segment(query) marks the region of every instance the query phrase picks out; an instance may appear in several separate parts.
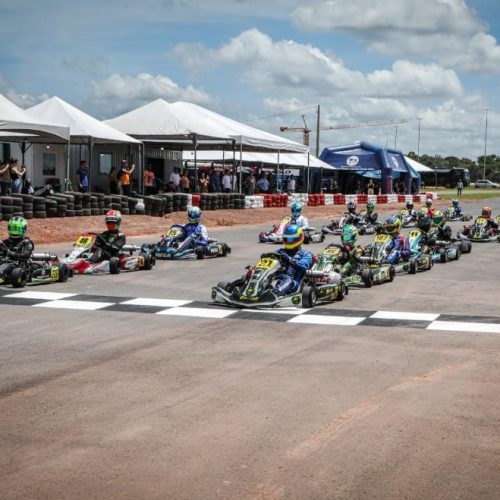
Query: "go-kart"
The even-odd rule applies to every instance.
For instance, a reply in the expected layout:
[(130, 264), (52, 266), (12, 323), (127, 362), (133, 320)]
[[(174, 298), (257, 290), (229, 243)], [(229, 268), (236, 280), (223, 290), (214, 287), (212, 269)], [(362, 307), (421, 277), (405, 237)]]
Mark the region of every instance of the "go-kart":
[[(292, 218), (289, 216), (284, 216), (278, 225), (274, 225), (272, 231), (259, 233), (259, 242), (264, 243), (275, 243), (279, 244), (283, 243), (283, 232), (286, 226), (292, 222)], [(304, 238), (304, 244), (315, 243), (319, 243), (324, 241), (325, 235), (311, 226), (303, 228)]]
[(366, 222), (367, 211), (363, 210), (358, 214), (359, 220), (357, 224), (358, 230), (360, 235), (366, 234), (368, 235), (380, 232), (382, 228), (382, 224), (378, 222), (372, 223), (374, 222)]
[(209, 239), (207, 246), (197, 245), (193, 238), (192, 243), (184, 247), (181, 244), (189, 237), (184, 227), (179, 225), (172, 225), (166, 233), (157, 244), (152, 244), (148, 245), (153, 251), (156, 257), (162, 259), (178, 260), (191, 259), (201, 259), (209, 257), (224, 257), (231, 252), (231, 248), (225, 243), (219, 242), (214, 239)]
[(73, 274), (69, 267), (58, 259), (56, 255), (45, 253), (33, 253), (29, 259), (25, 261), (12, 260), (8, 258), (1, 259), (0, 268), (0, 285), (11, 285), (15, 288), (21, 288), (27, 285), (33, 285), (46, 284), (56, 282), (66, 282)]
[(415, 217), (412, 215), (408, 209), (404, 208), (405, 209), (401, 209), (399, 213), (394, 215), (398, 218), (401, 220), (402, 227), (406, 228), (415, 227), (417, 222)]
[(334, 234), (338, 235), (342, 234), (343, 228), (346, 225), (354, 222), (354, 217), (350, 213), (345, 212), (337, 219), (332, 219), (330, 223), (322, 227), (321, 231), (325, 234)]
[(222, 281), (216, 286), (212, 288), (212, 298), (215, 303), (233, 307), (250, 308), (302, 307), (309, 308), (313, 307), (318, 300), (327, 301), (342, 300), (348, 290), (337, 273), (317, 271), (307, 271), (298, 289), (287, 295), (279, 295), (274, 292), (274, 286), (276, 282), (276, 274), (282, 266), (279, 253), (264, 253), (255, 266), (247, 266), (245, 276), (232, 282)]
[[(461, 240), (467, 240), (471, 242), (481, 242), (500, 241), (499, 231), (495, 230), (493, 234), (489, 234), (488, 231), (487, 219), (481, 217), (477, 217), (473, 224), (468, 227), (469, 231), (467, 235), (462, 232), (457, 232), (457, 238)], [(500, 216), (496, 216), (495, 221), (500, 225)]]
[(415, 274), (419, 271), (426, 271), (431, 269), (433, 265), (433, 260), (431, 256), (423, 251), (422, 246), (423, 235), (420, 229), (414, 229), (410, 231), (408, 238), (408, 242), (411, 253), (410, 257), (407, 261), (402, 259), (397, 263), (394, 266), (396, 273), (406, 272), (410, 274)]
[(472, 218), (472, 216), (468, 214), (461, 213), (460, 215), (456, 215), (454, 206), (448, 206), (445, 211), (444, 214), (446, 222), (447, 221), (470, 221)]
[[(120, 255), (109, 257), (100, 245), (105, 246), (101, 236), (97, 233), (90, 232), (81, 235), (73, 245), (73, 250), (62, 258), (61, 262), (66, 263), (75, 274), (100, 274), (105, 273), (118, 274), (122, 271), (147, 270), (151, 270), (155, 263), (155, 256), (147, 245), (143, 245), (139, 247), (135, 245), (123, 245)], [(133, 253), (139, 251), (138, 255)]]

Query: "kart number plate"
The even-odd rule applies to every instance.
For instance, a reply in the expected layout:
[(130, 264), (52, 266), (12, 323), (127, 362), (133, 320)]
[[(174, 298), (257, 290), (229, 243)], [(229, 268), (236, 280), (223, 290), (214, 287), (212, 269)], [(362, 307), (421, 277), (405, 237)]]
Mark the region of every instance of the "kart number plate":
[(415, 238), (419, 237), (421, 233), (419, 233), (421, 232), (417, 230), (414, 230), (410, 231), (409, 235), (411, 238)]
[(275, 260), (271, 258), (266, 258), (268, 257), (260, 259), (256, 267), (258, 269), (269, 269), (273, 267), (275, 263)]
[(51, 269), (50, 276), (51, 280), (53, 280), (55, 281), (59, 279), (59, 271), (58, 267), (52, 267)]
[(476, 220), (476, 224), (481, 225), (486, 223), (486, 219), (485, 219), (482, 217), (478, 217)]
[(385, 243), (388, 239), (389, 238), (388, 235), (382, 234), (376, 236), (374, 241), (377, 243)]
[(91, 246), (93, 239), (93, 237), (91, 236), (80, 236), (76, 242), (76, 246), (83, 247), (87, 247)]
[(177, 236), (181, 234), (181, 231), (178, 229), (172, 229), (172, 228), (167, 231), (166, 236), (172, 238)]
[(331, 255), (335, 256), (339, 254), (340, 253), (340, 249), (338, 248), (326, 248), (323, 253), (326, 255)]

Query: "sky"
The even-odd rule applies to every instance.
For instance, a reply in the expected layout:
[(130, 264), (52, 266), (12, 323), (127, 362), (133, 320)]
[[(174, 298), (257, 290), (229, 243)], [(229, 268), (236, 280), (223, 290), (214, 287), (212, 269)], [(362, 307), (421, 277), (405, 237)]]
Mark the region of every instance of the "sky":
[[(476, 158), (486, 153), (500, 155), (500, 13), (495, 0), (84, 0), (0, 0), (0, 92), (24, 109), (55, 95), (99, 119), (111, 118), (158, 98), (193, 102), (250, 125), (301, 142), (302, 132), (280, 132), (281, 126), (316, 128), (316, 108), (320, 106), (320, 129), (342, 125), (407, 120), (404, 124), (320, 131), (320, 149), (361, 140), (422, 154)], [(316, 133), (311, 134), (312, 151), (315, 152)]]

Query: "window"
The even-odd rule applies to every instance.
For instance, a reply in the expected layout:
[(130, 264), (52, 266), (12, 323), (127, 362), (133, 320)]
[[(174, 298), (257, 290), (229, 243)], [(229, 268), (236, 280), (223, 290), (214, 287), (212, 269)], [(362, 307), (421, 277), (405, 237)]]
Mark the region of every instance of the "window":
[(42, 165), (43, 175), (46, 176), (55, 176), (56, 174), (56, 154), (54, 153), (43, 153), (42, 158)]
[(99, 159), (99, 170), (100, 174), (109, 174), (110, 171), (112, 167), (112, 163), (113, 155), (110, 153), (101, 153)]

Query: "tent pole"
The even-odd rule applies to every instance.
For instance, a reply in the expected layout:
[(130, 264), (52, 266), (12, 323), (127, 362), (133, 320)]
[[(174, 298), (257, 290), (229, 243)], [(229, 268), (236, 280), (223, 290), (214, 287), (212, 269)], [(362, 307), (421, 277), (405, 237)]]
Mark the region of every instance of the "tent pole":
[(308, 151), (307, 158), (307, 188), (306, 192), (309, 193), (310, 191), (310, 154)]
[(67, 157), (66, 172), (66, 176), (64, 184), (64, 187), (65, 191), (69, 190), (70, 180), (69, 181), (70, 171), (70, 164), (71, 144), (70, 139), (68, 139), (67, 148)]
[(88, 177), (89, 175), (89, 184), (88, 188), (89, 192), (91, 192), (92, 172), (93, 164), (92, 160), (93, 152), (93, 142), (91, 137), (89, 137), (88, 140), (88, 154), (89, 172)]
[(278, 185), (279, 173), (280, 155), (280, 151), (278, 149), (277, 154), (277, 158), (276, 171), (275, 175), (276, 181), (276, 189)]
[(240, 153), (239, 170), (240, 168), (239, 175), (239, 188), (238, 190), (239, 194), (242, 194), (242, 151), (243, 147), (242, 143), (242, 139), (241, 137), (240, 148)]
[(198, 174), (197, 153), (197, 134), (193, 134), (192, 137), (194, 148), (194, 162), (195, 172), (194, 179), (195, 185), (193, 191), (198, 194)]

